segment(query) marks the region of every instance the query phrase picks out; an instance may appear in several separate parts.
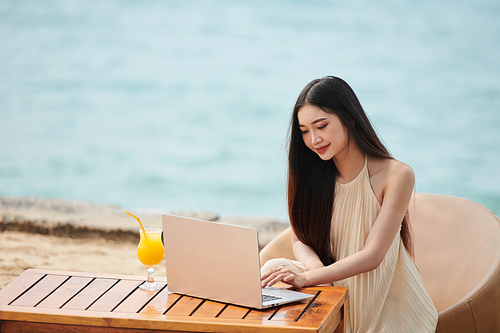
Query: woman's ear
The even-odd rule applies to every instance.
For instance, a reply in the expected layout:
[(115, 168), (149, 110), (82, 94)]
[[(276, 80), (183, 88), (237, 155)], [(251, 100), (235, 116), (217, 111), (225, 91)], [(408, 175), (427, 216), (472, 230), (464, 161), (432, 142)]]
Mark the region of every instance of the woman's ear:
[(347, 123), (346, 121), (348, 129), (350, 130), (354, 127), (356, 123), (354, 119), (348, 114), (347, 115)]

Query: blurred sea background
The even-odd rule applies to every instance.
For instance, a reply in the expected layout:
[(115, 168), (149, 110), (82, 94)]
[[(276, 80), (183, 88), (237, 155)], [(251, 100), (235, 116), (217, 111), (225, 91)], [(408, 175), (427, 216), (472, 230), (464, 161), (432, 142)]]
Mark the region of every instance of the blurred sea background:
[(500, 4), (499, 0), (415, 1), (249, 1), (145, 1), (105, 0), (101, 1), (9, 0), (0, 1), (0, 195), (50, 197), (112, 203), (127, 207), (148, 207), (169, 210), (205, 210), (227, 215), (254, 215), (286, 220), (286, 139), (291, 111), (299, 92), (310, 80), (327, 75), (341, 76), (351, 85), (383, 140), (396, 158), (412, 166), (416, 174), (416, 191), (447, 194), (473, 200), (500, 214)]

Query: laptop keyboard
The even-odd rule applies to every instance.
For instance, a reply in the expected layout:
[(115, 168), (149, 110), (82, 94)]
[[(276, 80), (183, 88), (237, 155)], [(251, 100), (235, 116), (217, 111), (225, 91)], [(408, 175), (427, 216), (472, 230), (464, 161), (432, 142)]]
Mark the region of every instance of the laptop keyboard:
[(267, 302), (275, 300), (282, 299), (282, 297), (279, 297), (270, 295), (262, 294), (262, 300), (263, 302)]

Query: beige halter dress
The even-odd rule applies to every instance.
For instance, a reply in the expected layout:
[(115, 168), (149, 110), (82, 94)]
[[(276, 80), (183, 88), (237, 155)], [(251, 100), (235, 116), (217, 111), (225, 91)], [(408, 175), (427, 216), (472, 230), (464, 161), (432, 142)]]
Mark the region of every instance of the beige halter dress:
[[(334, 282), (334, 286), (349, 287), (349, 296), (345, 317), (346, 332), (366, 333), (371, 332), (434, 332), (437, 324), (438, 314), (425, 288), (422, 277), (415, 263), (404, 246), (399, 233), (398, 233), (380, 265), (374, 270), (342, 280)], [(337, 261), (363, 249), (365, 241), (373, 225), (381, 207), (371, 187), (366, 159), (365, 166), (357, 177), (347, 184), (336, 183), (335, 198), (331, 230), (332, 238), (332, 254)], [(263, 272), (282, 264), (296, 271), (305, 271), (303, 263), (278, 258), (263, 266)]]

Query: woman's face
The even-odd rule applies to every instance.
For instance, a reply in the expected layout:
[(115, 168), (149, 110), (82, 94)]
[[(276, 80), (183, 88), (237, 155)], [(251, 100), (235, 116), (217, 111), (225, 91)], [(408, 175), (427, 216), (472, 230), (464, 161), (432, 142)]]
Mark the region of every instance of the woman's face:
[(308, 148), (317, 153), (322, 160), (329, 160), (335, 157), (339, 157), (348, 151), (348, 132), (340, 120), (336, 115), (325, 112), (315, 105), (306, 104), (300, 108), (297, 115), (300, 129), (304, 142)]

